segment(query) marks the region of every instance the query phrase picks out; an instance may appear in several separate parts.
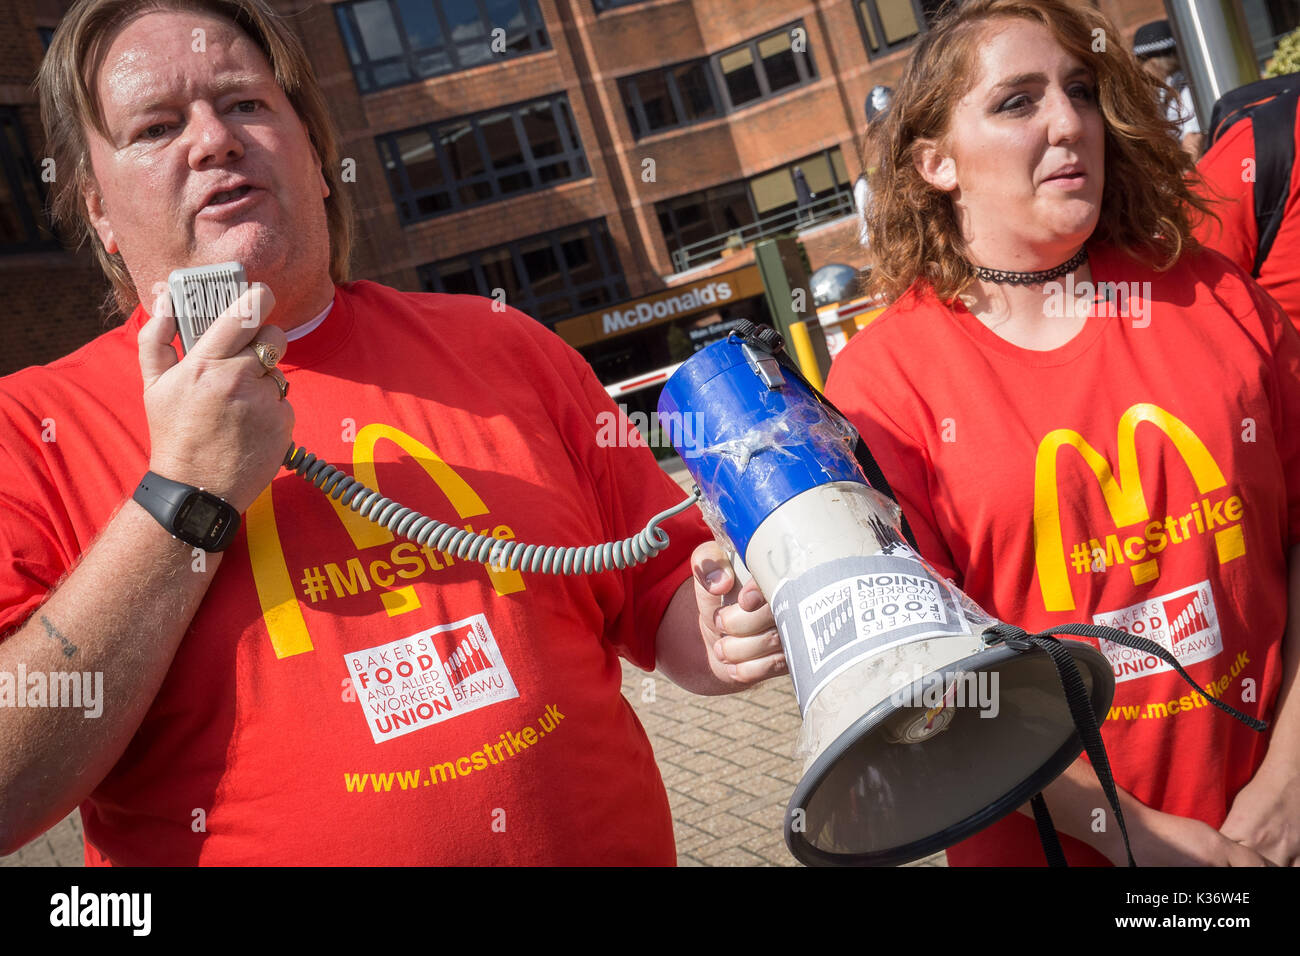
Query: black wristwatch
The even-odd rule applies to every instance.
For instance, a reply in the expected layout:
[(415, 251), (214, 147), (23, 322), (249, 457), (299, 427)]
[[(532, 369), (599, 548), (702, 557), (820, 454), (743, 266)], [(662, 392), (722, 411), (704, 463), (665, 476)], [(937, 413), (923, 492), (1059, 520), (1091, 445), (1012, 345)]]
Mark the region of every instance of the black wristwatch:
[(200, 488), (168, 479), (149, 471), (141, 481), (132, 498), (148, 511), (173, 537), (208, 552), (224, 551), (232, 542), (238, 529), (240, 520), (238, 512), (223, 499)]

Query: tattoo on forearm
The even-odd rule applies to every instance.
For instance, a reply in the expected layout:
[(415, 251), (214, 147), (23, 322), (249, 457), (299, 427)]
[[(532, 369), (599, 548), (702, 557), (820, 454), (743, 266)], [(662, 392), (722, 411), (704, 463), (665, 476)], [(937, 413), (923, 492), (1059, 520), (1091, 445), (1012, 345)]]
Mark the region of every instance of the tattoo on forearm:
[(65, 656), (72, 657), (77, 652), (78, 647), (74, 644), (64, 635), (59, 630), (45, 615), (41, 615), (40, 620), (41, 623), (50, 637), (59, 641), (62, 645), (62, 651)]

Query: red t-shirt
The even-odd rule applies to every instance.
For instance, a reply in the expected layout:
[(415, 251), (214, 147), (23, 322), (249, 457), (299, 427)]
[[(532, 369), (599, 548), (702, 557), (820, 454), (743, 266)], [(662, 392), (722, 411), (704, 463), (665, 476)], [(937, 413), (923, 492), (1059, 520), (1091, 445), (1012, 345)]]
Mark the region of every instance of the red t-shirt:
[[(1258, 232), (1254, 208), (1255, 177), (1251, 171), (1255, 158), (1253, 120), (1245, 119), (1236, 123), (1199, 161), (1198, 170), (1206, 183), (1205, 195), (1213, 201), (1213, 210), (1221, 222), (1207, 216), (1195, 230), (1196, 237), (1204, 244), (1222, 253), (1248, 273), (1252, 271), (1258, 243)], [(1258, 281), (1296, 322), (1300, 323), (1300, 162), (1292, 166), (1284, 215), (1269, 254), (1263, 264)], [(1299, 126), (1296, 140), (1300, 142)]]
[[(1271, 719), (1281, 679), (1281, 645), (1287, 614), (1286, 555), (1300, 534), (1300, 339), (1275, 304), (1237, 269), (1213, 251), (1184, 257), (1168, 273), (1153, 272), (1102, 244), (1089, 246), (1094, 282), (1151, 283), (1124, 319), (1096, 310), (1073, 340), (1051, 351), (1029, 351), (1002, 340), (959, 303), (949, 307), (914, 289), (850, 342), (832, 367), (827, 393), (859, 429), (900, 499), (924, 555), (994, 616), (1033, 631), (1068, 622), (1107, 623), (1169, 647), (1193, 679), (1247, 714)], [(1101, 646), (1116, 674), (1116, 698), (1101, 731), (1117, 783), (1150, 807), (1221, 826), (1234, 796), (1261, 764), (1269, 739), (1205, 703), (1166, 664), (1108, 642)], [(1014, 813), (948, 851), (954, 865), (1043, 865), (1044, 859), (1032, 818)], [(1082, 842), (1061, 835), (1071, 863), (1105, 865), (1105, 858)]]
[[(121, 760), (82, 806), (88, 864), (673, 864), (676, 850), (666, 794), (645, 733), (621, 692), (620, 654), (644, 668), (654, 667), (656, 631), (668, 602), (689, 572), (689, 552), (709, 534), (693, 509), (667, 526), (673, 542), (666, 553), (635, 569), (579, 577), (500, 572), (420, 548), (348, 513), (303, 479), (282, 471), (247, 513), (154, 702)], [(403, 294), (370, 282), (341, 286), (325, 323), (289, 348), (281, 367), (292, 385), (296, 442), (384, 494), (434, 517), (529, 543), (579, 545), (623, 538), (684, 496), (644, 447), (608, 447), (615, 408), (581, 357), (533, 319), (476, 297)], [(125, 324), (63, 360), (0, 380), (0, 450), (6, 482), (0, 493), (0, 568), (0, 632), (26, 619), (133, 489), (147, 467), (147, 433), (135, 340), (145, 315), (139, 309)], [(57, 442), (42, 442), (40, 421), (57, 420)]]

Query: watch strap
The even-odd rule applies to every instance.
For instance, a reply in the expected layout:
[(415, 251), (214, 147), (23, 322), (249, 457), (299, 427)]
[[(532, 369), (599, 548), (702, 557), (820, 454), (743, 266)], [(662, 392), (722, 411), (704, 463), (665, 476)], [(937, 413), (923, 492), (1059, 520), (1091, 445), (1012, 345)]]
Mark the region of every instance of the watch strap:
[[(215, 553), (226, 549), (232, 541), (239, 525), (239, 514), (230, 504), (220, 497), (197, 487), (169, 479), (148, 470), (132, 495), (133, 499), (154, 517), (173, 537), (206, 551)], [(187, 507), (192, 508), (199, 502), (205, 503), (216, 511), (204, 534), (187, 533), (180, 518)]]

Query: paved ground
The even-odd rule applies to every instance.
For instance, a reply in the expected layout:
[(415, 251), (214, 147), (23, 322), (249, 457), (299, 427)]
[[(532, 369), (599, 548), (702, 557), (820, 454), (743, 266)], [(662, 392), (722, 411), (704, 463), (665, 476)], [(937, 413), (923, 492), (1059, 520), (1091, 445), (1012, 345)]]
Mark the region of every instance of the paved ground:
[[(687, 866), (798, 865), (786, 848), (781, 831), (785, 807), (799, 777), (799, 766), (791, 755), (800, 724), (797, 704), (789, 678), (781, 677), (738, 694), (713, 698), (690, 695), (657, 673), (649, 676), (624, 662), (623, 693), (635, 709), (650, 738), (668, 792), (674, 820), (679, 864)], [(80, 819), (76, 813), (16, 854), (0, 858), (0, 866), (78, 866), (83, 861)], [(946, 866), (943, 853), (915, 865)]]

